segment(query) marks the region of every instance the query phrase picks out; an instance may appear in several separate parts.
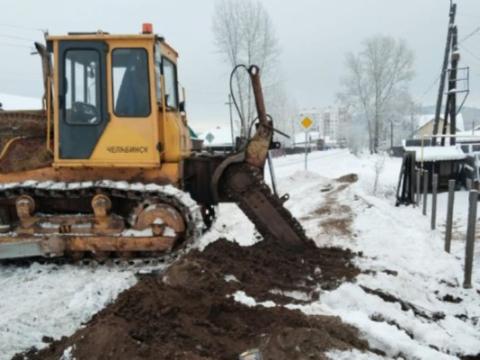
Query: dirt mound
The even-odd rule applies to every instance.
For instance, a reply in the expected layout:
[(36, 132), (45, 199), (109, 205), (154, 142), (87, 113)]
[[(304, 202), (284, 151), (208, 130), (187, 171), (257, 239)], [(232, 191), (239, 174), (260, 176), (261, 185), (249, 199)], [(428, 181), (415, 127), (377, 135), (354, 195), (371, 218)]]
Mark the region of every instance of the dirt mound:
[(253, 348), (259, 348), (265, 360), (325, 359), (324, 352), (330, 349), (368, 349), (367, 342), (358, 339), (356, 329), (342, 323), (339, 318), (326, 316), (307, 316), (298, 311), (279, 306), (248, 306), (234, 300), (234, 296), (253, 297), (257, 302), (272, 301), (281, 304), (296, 302), (307, 302), (318, 296), (318, 283), (324, 288), (333, 288), (346, 279), (351, 279), (359, 273), (350, 263), (353, 253), (337, 249), (319, 249), (308, 246), (304, 249), (293, 251), (282, 248), (273, 243), (264, 241), (250, 247), (242, 247), (224, 240), (220, 240), (206, 247), (204, 252), (193, 251), (170, 267), (165, 274), (142, 276), (136, 286), (122, 293), (116, 302), (99, 313), (79, 331), (70, 337), (54, 342), (45, 350), (17, 355), (17, 359), (59, 359), (66, 349), (76, 360), (91, 359), (184, 359), (188, 360), (223, 359), (236, 359), (240, 353)]

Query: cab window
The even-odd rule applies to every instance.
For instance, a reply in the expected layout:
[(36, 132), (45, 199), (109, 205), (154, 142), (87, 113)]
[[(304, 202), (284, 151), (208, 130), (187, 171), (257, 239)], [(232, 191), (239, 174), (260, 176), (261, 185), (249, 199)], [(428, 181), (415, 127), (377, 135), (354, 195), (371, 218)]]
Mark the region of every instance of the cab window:
[(165, 80), (165, 102), (168, 107), (176, 109), (178, 105), (177, 92), (177, 77), (175, 64), (166, 58), (164, 56), (162, 60), (163, 69), (162, 73), (163, 73)]
[(113, 50), (112, 55), (113, 102), (114, 112), (118, 117), (145, 117), (149, 116), (151, 111), (150, 106), (149, 80), (148, 73), (148, 55), (146, 50), (142, 48), (125, 48)]
[(96, 125), (100, 120), (100, 76), (99, 72), (100, 64), (100, 54), (95, 50), (68, 50), (65, 55), (65, 121), (70, 124), (81, 125)]

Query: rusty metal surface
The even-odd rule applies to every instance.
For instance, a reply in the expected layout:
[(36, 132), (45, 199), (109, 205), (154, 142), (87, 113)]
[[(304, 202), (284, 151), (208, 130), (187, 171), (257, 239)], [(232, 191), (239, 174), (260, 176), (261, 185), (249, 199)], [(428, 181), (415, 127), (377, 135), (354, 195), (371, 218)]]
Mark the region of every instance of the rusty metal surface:
[(227, 171), (223, 185), (223, 189), (227, 196), (234, 200), (251, 221), (253, 222), (259, 232), (264, 238), (273, 240), (283, 246), (300, 247), (311, 241), (306, 235), (304, 230), (301, 225), (284, 206), (282, 201), (277, 196), (273, 195), (269, 187), (264, 183), (262, 174), (256, 168), (243, 164), (238, 165), (232, 165)]
[(102, 236), (77, 236), (70, 238), (65, 238), (66, 248), (67, 251), (88, 251), (93, 252), (104, 251), (108, 252), (127, 251), (146, 251), (144, 252), (156, 251), (167, 252), (171, 250), (175, 244), (175, 238), (158, 236), (140, 237)]
[[(91, 223), (91, 232), (96, 234), (100, 234), (104, 235), (109, 234), (119, 234), (124, 228), (124, 222), (122, 218), (115, 216), (111, 213), (112, 205), (112, 201), (107, 195), (103, 194), (96, 194), (92, 199), (91, 204), (94, 214), (93, 220)], [(76, 232), (73, 228), (71, 232)]]
[(93, 253), (102, 252), (123, 252), (127, 251), (140, 252), (167, 252), (171, 251), (175, 244), (175, 238), (169, 237), (154, 236), (146, 237), (131, 237), (127, 238), (119, 236), (82, 236), (66, 235), (62, 237), (48, 236), (50, 237), (30, 236), (24, 236), (20, 237), (14, 236), (4, 236), (0, 237), (0, 259), (16, 258), (32, 256), (44, 256), (48, 257), (61, 256), (68, 252), (89, 252)]
[(273, 124), (266, 112), (258, 67), (252, 65), (249, 69), (258, 116), (258, 124), (255, 134), (249, 141), (244, 153), (240, 153), (227, 157), (215, 171), (212, 181), (212, 193), (221, 201), (234, 201), (254, 224), (257, 229), (263, 237), (278, 242), (279, 246), (301, 247), (312, 240), (307, 237), (304, 230), (300, 224), (283, 205), (284, 200), (273, 194), (268, 186), (264, 183), (263, 170), (273, 136)]
[[(63, 184), (50, 184), (46, 189), (31, 183), (27, 185), (19, 184), (0, 190), (0, 199), (3, 206), (16, 216), (9, 220), (10, 227), (9, 232), (0, 236), (0, 259), (8, 258), (7, 254), (13, 254), (15, 259), (24, 256), (61, 256), (65, 253), (72, 257), (76, 252), (88, 253), (96, 259), (102, 259), (111, 255), (122, 257), (126, 255), (147, 253), (152, 254), (181, 250), (198, 236), (201, 216), (197, 205), (190, 199), (187, 205), (173, 195), (170, 187), (168, 193), (162, 193), (160, 186), (107, 182), (103, 184), (74, 184), (70, 187)], [(88, 213), (78, 213), (77, 201), (90, 199), (91, 206)], [(54, 204), (59, 199), (60, 209), (56, 210)], [(65, 207), (64, 199), (69, 199), (70, 207)], [(132, 211), (136, 221), (131, 225)], [(42, 207), (48, 203), (48, 208)], [(171, 229), (168, 233), (167, 227)]]
[(266, 111), (260, 77), (260, 69), (256, 66), (251, 66), (249, 70), (257, 112), (259, 122), (255, 133), (248, 143), (246, 150), (246, 162), (255, 167), (263, 169), (268, 153), (269, 148), (273, 137), (273, 124), (268, 118)]
[[(134, 229), (138, 230), (142, 230), (153, 227), (154, 235), (162, 235), (167, 226), (175, 231), (175, 233), (184, 233), (186, 229), (186, 225), (181, 213), (177, 209), (170, 205), (166, 204), (151, 204), (147, 203), (142, 203), (139, 207), (140, 212), (137, 209), (135, 215), (136, 219), (135, 224), (133, 224)], [(158, 218), (162, 220), (162, 222), (157, 222)]]

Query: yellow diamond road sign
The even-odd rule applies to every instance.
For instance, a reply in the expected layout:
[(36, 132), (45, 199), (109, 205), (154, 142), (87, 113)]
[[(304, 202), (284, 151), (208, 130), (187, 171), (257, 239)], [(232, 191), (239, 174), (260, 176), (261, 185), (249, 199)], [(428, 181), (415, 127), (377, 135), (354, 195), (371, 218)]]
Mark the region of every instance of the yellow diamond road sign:
[(308, 129), (313, 125), (313, 120), (312, 120), (308, 117), (306, 117), (302, 119), (301, 122), (300, 122), (303, 128)]

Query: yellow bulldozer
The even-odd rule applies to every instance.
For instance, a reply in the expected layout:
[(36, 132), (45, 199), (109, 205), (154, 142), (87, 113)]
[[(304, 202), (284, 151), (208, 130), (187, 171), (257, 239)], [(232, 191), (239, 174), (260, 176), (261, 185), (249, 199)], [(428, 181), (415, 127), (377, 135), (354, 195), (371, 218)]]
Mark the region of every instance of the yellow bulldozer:
[(64, 36), (47, 36), (45, 44), (35, 44), (42, 61), (44, 84), (43, 109), (28, 111), (0, 111), (0, 259), (43, 257), (97, 258), (151, 256), (161, 253), (170, 253), (186, 246), (197, 238), (204, 227), (213, 221), (215, 206), (222, 202), (236, 202), (258, 229), (261, 235), (292, 246), (301, 246), (307, 239), (301, 226), (282, 205), (287, 197), (278, 198), (264, 182), (264, 169), (274, 132), (273, 122), (265, 110), (258, 66), (248, 67), (258, 115), (253, 134), (229, 154), (215, 154), (193, 147), (185, 110), (185, 102), (180, 97), (177, 79), (177, 52), (147, 24), (140, 35), (116, 35), (103, 32), (85, 33), (70, 33)]

